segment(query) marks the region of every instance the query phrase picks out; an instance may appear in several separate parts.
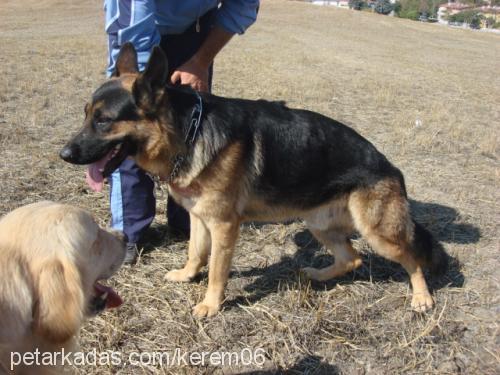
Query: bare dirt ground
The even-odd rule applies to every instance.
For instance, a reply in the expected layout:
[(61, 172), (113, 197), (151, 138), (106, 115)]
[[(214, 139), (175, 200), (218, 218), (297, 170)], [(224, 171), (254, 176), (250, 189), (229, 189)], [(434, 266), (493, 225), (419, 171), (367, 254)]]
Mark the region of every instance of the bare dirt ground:
[[(194, 352), (236, 351), (263, 348), (266, 360), (262, 368), (255, 365), (196, 366), (120, 365), (78, 367), (76, 371), (83, 374), (195, 373), (236, 373), (347, 374), (440, 373), (494, 374), (500, 372), (498, 257), (499, 253), (500, 103), (500, 40), (498, 36), (358, 12), (314, 6), (297, 2), (263, 1), (258, 21), (243, 37), (236, 37), (216, 61), (214, 93), (227, 96), (286, 100), (290, 106), (316, 110), (346, 123), (368, 138), (404, 172), (416, 217), (441, 240), (454, 261), (447, 275), (431, 282), (438, 305), (428, 314), (414, 314), (409, 307), (411, 292), (404, 269), (375, 256), (360, 239), (354, 242), (364, 257), (364, 266), (348, 276), (321, 285), (302, 279), (297, 269), (310, 265), (318, 266), (332, 261), (299, 222), (245, 226), (238, 244), (223, 312), (212, 319), (197, 321), (191, 315), (191, 309), (202, 297), (207, 284), (206, 273), (193, 283), (180, 285), (164, 281), (165, 272), (183, 265), (187, 243), (172, 236), (165, 225), (165, 194), (159, 190), (158, 214), (138, 266), (123, 268), (111, 283), (127, 301), (122, 308), (105, 313), (85, 324), (81, 337), (82, 351), (117, 351), (125, 358), (132, 352)], [(0, 214), (43, 198), (88, 207), (103, 226), (109, 221), (107, 193), (91, 193), (85, 184), (83, 168), (66, 164), (57, 157), (59, 149), (82, 122), (84, 102), (104, 79), (106, 49), (101, 2), (3, 0), (0, 4)]]

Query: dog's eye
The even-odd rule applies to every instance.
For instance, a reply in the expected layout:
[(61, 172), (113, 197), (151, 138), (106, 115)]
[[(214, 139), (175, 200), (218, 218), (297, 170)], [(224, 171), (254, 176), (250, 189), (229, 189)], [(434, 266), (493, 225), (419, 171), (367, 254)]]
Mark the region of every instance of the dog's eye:
[(112, 122), (112, 119), (108, 118), (100, 118), (96, 120), (95, 119), (95, 123), (97, 127), (103, 127), (107, 125)]

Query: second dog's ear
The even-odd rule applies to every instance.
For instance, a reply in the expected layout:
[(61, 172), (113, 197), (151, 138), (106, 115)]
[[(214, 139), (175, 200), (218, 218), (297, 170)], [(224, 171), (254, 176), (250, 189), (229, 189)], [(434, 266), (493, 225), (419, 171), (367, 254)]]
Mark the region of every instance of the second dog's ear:
[(37, 290), (38, 298), (34, 314), (34, 331), (46, 340), (53, 343), (62, 343), (71, 339), (78, 331), (83, 320), (84, 308), (83, 304), (84, 299), (80, 274), (74, 265), (60, 260), (55, 260), (41, 267), (38, 277), (38, 285)]
[(137, 54), (135, 49), (132, 43), (128, 42), (121, 47), (115, 66), (115, 70), (112, 76), (117, 77), (123, 74), (128, 73), (138, 73), (138, 63)]
[(135, 81), (132, 91), (137, 104), (141, 107), (147, 107), (152, 105), (157, 97), (158, 90), (162, 89), (166, 86), (168, 77), (168, 66), (167, 59), (160, 47), (155, 46), (152, 52), (145, 70)]

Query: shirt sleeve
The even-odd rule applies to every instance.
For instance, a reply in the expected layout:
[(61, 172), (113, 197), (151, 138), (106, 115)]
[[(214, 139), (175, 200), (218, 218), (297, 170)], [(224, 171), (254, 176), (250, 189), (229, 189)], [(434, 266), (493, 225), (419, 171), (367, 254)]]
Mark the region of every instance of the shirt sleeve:
[(245, 30), (255, 22), (259, 5), (259, 0), (228, 0), (222, 2), (221, 6), (217, 9), (216, 24), (220, 26), (227, 31), (233, 34), (243, 34)]
[(156, 8), (154, 0), (104, 0), (105, 20), (105, 29), (108, 36), (108, 62), (107, 75), (109, 76), (113, 73), (120, 48), (125, 42), (131, 42), (137, 50), (139, 70), (143, 70), (146, 65), (153, 47), (159, 44), (161, 38), (155, 23), (155, 14)]

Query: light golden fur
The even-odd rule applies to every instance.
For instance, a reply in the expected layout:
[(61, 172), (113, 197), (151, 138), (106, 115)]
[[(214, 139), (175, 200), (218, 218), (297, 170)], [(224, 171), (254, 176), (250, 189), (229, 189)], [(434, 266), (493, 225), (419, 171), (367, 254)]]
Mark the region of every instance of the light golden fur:
[[(42, 352), (49, 352), (59, 351), (63, 348), (68, 351), (75, 347), (77, 334), (85, 318), (89, 313), (89, 301), (93, 297), (94, 283), (98, 280), (106, 279), (116, 272), (124, 259), (125, 250), (122, 233), (111, 233), (100, 229), (89, 213), (82, 209), (66, 205), (46, 201), (20, 207), (0, 219), (0, 374), (10, 368), (10, 352), (32, 352), (37, 348)], [(39, 374), (43, 372), (58, 372), (58, 368), (28, 368), (19, 366), (14, 369), (15, 374)]]

